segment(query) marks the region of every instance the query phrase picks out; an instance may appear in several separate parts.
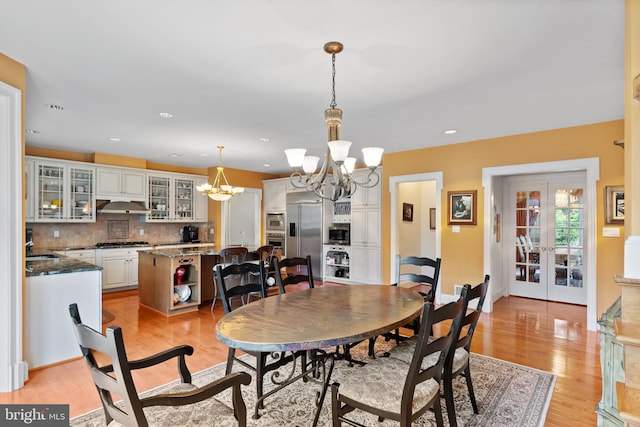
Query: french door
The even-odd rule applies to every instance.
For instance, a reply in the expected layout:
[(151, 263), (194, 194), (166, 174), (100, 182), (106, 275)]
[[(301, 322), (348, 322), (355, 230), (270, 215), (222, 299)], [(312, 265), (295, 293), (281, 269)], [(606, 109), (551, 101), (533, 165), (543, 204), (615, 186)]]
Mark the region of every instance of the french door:
[(512, 295), (586, 305), (586, 281), (584, 276), (587, 259), (585, 251), (588, 236), (584, 229), (586, 222), (585, 217), (586, 213), (584, 197), (585, 173), (559, 173), (540, 176), (512, 177), (506, 187), (508, 192), (505, 196), (509, 208), (504, 211), (509, 216), (507, 226), (507, 246), (511, 248), (509, 256), (509, 293)]

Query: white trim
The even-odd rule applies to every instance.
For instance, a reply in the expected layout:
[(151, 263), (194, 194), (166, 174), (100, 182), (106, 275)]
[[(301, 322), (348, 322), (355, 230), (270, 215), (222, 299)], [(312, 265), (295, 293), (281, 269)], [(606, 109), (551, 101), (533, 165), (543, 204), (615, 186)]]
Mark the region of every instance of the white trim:
[[(492, 218), (493, 178), (499, 176), (563, 172), (586, 170), (585, 200), (588, 211), (587, 222), (584, 229), (593, 237), (589, 239), (587, 250), (592, 261), (586, 265), (587, 307), (587, 330), (597, 330), (597, 284), (596, 280), (597, 266), (597, 251), (596, 243), (597, 239), (596, 220), (597, 215), (596, 198), (596, 184), (599, 179), (599, 158), (584, 158), (579, 159), (549, 162), (512, 165), (499, 167), (483, 168), (482, 177), (482, 184), (484, 188), (484, 219)], [(492, 289), (496, 284), (496, 280), (501, 280), (502, 276), (501, 271), (491, 272), (491, 249), (490, 251), (493, 222), (485, 219), (484, 230), (484, 271), (491, 273), (488, 295), (493, 295)], [(488, 311), (492, 311), (493, 298), (488, 298), (485, 302)]]
[[(397, 232), (396, 228), (397, 220), (397, 197), (398, 185), (401, 183), (431, 181), (435, 181), (435, 201), (436, 212), (441, 213), (442, 200), (441, 196), (443, 185), (443, 172), (426, 173), (397, 176), (393, 176), (389, 178), (390, 205), (390, 251), (390, 270), (389, 283), (394, 283), (396, 276), (395, 268), (397, 248), (396, 239), (397, 241)], [(435, 233), (435, 257), (441, 257), (441, 231), (440, 221), (437, 221)], [(441, 299), (441, 286), (436, 287), (435, 303), (439, 303)]]
[(0, 392), (8, 392), (22, 387), (28, 376), (28, 367), (22, 356), (23, 318), (22, 292), (23, 288), (23, 228), (22, 213), (23, 201), (22, 197), (23, 179), (22, 142), (21, 91), (0, 81), (0, 186), (6, 189), (4, 209), (0, 209), (0, 229), (5, 231), (1, 233), (0, 254), (0, 295), (4, 295), (0, 300)]

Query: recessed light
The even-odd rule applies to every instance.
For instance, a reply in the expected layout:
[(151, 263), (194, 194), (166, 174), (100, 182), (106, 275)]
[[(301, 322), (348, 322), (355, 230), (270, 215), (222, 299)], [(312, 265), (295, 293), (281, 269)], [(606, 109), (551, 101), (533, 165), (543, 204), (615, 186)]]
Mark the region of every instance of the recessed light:
[(29, 134), (39, 134), (40, 132), (38, 130), (32, 129), (26, 129), (25, 132)]
[(114, 137), (110, 137), (109, 139), (108, 137), (109, 141), (114, 142), (120, 142), (121, 140), (120, 138)]
[(205, 157), (209, 156), (209, 154), (207, 153), (201, 153), (200, 156)]
[(183, 155), (179, 153), (172, 153), (167, 155), (170, 157), (180, 157)]
[(457, 130), (455, 129), (449, 129), (444, 131), (444, 134), (450, 135), (452, 134), (456, 134), (457, 132)]
[(270, 142), (271, 140), (270, 138), (262, 137), (258, 139), (260, 140), (258, 141), (263, 142)]
[(270, 167), (272, 165), (268, 164), (265, 164), (262, 166), (266, 167)]
[(64, 107), (60, 106), (61, 105), (49, 104), (45, 104), (48, 108), (53, 110), (60, 111), (64, 110)]
[(172, 118), (173, 116), (173, 114), (166, 112), (160, 112), (159, 115), (160, 117), (167, 118)]

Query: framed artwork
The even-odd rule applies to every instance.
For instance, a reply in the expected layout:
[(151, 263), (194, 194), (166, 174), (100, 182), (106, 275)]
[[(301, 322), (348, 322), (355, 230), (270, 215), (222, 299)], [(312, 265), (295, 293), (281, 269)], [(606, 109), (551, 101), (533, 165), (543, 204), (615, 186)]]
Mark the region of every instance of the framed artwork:
[(471, 190), (467, 191), (448, 191), (448, 225), (476, 225), (477, 219), (476, 211), (477, 211), (477, 190)]
[(431, 230), (435, 230), (436, 228), (436, 209), (434, 208), (430, 208), (429, 211), (430, 216), (429, 219), (429, 227)]
[(605, 186), (605, 220), (606, 224), (623, 224), (624, 222), (625, 203), (624, 198), (624, 186)]
[(405, 203), (403, 203), (403, 221), (407, 221), (412, 222), (413, 220), (413, 204)]

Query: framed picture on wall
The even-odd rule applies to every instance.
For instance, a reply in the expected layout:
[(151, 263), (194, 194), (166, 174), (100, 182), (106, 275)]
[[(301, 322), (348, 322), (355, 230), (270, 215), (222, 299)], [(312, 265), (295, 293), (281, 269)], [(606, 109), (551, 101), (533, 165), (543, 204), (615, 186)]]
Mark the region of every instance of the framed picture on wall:
[(624, 222), (625, 207), (624, 192), (624, 186), (605, 186), (605, 222), (608, 224), (623, 224)]
[(403, 221), (413, 222), (413, 204), (405, 203), (403, 203)]
[(466, 191), (448, 191), (448, 225), (476, 225), (477, 220), (476, 217), (477, 205), (476, 207), (477, 191), (475, 190), (470, 190)]

